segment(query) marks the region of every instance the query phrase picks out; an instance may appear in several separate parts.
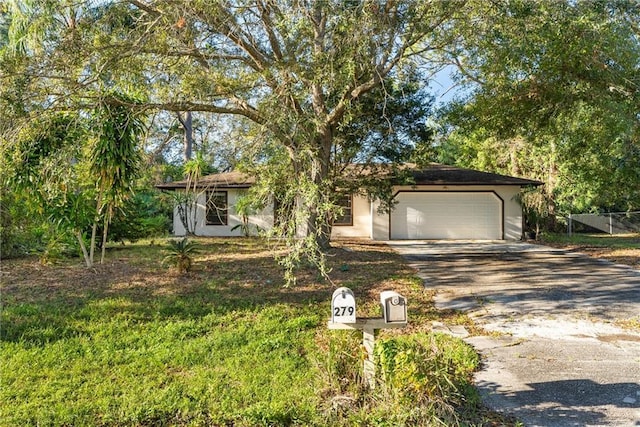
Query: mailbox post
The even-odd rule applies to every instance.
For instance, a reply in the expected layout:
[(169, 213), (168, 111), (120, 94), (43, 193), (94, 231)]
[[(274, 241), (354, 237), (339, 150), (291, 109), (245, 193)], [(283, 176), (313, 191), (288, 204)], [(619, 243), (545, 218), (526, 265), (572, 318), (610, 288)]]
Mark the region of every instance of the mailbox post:
[(365, 380), (370, 388), (375, 388), (375, 364), (374, 359), (375, 329), (403, 328), (407, 325), (406, 298), (393, 291), (385, 291), (381, 293), (380, 298), (383, 314), (383, 318), (356, 318), (356, 312), (355, 297), (350, 289), (343, 287), (335, 290), (332, 297), (332, 316), (327, 327), (332, 330), (363, 330), (363, 346), (367, 352), (367, 357), (363, 362), (363, 372)]

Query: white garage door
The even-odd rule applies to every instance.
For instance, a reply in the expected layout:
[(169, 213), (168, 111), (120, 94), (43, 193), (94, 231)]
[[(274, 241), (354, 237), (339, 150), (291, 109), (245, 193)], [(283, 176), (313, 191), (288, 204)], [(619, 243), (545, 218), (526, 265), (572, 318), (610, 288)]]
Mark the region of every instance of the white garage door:
[(391, 214), (391, 239), (480, 239), (495, 240), (503, 238), (503, 202), (494, 192), (402, 192), (397, 195), (398, 202)]

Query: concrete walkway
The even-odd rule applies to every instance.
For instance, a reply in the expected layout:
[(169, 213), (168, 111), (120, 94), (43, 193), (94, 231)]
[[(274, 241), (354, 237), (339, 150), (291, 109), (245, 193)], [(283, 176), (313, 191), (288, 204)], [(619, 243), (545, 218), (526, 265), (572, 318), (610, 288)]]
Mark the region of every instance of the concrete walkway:
[(640, 426), (640, 334), (619, 328), (618, 320), (640, 319), (640, 272), (627, 267), (547, 247), (522, 243), (488, 242), (417, 242), (397, 241), (389, 244), (405, 257), (423, 279), (427, 288), (437, 290), (436, 303), (439, 308), (464, 310), (491, 335), (466, 338), (483, 356), (483, 367), (475, 378), (486, 405), (516, 416), (527, 426)]

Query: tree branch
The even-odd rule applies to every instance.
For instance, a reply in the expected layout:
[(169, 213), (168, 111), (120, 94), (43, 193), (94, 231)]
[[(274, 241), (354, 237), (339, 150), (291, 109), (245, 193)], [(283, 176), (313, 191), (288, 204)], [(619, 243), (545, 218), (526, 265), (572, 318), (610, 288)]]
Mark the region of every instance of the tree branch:
[(268, 37), (271, 48), (273, 51), (274, 55), (277, 60), (282, 60), (283, 58), (282, 50), (277, 37), (273, 30), (273, 24), (270, 15), (271, 5), (267, 5), (266, 3), (261, 0), (256, 4), (260, 12), (260, 17)]
[(129, 3), (150, 14), (151, 15), (157, 16), (161, 14), (161, 12), (156, 9), (152, 7), (148, 4), (142, 1), (136, 0), (128, 0)]
[(480, 85), (484, 85), (485, 81), (474, 75), (469, 71), (467, 70), (466, 66), (464, 66), (462, 62), (458, 56), (451, 52), (445, 52), (450, 54), (451, 59), (450, 64), (455, 66), (460, 72), (463, 75), (470, 80)]

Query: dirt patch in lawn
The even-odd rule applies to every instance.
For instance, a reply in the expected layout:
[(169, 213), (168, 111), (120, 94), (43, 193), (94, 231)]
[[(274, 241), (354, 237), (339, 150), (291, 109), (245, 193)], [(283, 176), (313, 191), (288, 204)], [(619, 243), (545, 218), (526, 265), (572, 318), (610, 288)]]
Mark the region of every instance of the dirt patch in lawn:
[(640, 249), (622, 249), (600, 248), (584, 247), (584, 248), (575, 249), (590, 256), (598, 258), (605, 259), (618, 264), (623, 264), (631, 266), (637, 269), (640, 269)]
[(41, 265), (36, 257), (1, 261), (0, 278), (3, 304), (8, 305), (31, 304), (62, 304), (66, 306), (81, 306), (90, 301), (118, 298), (143, 303), (160, 299), (201, 298), (223, 302), (230, 308), (282, 303), (295, 305), (304, 304), (318, 305), (318, 310), (326, 310), (328, 319), (331, 293), (338, 287), (347, 286), (354, 291), (358, 305), (358, 317), (380, 317), (379, 293), (384, 290), (395, 290), (408, 298), (410, 317), (409, 328), (392, 333), (409, 333), (418, 330), (430, 331), (432, 321), (464, 325), (471, 329), (473, 325), (467, 317), (453, 310), (443, 311), (437, 310), (433, 302), (433, 291), (425, 289), (421, 281), (399, 255), (384, 243), (361, 240), (336, 240), (327, 256), (328, 280), (309, 264), (299, 269), (297, 283), (289, 288), (285, 286), (284, 271), (273, 255), (283, 255), (286, 249), (260, 239), (201, 238), (196, 240), (200, 248), (194, 259), (193, 270), (183, 276), (161, 264), (166, 252), (166, 245), (143, 243), (108, 248), (106, 262), (87, 269), (80, 258), (62, 260), (52, 265)]
[(298, 279), (296, 285), (286, 288), (284, 278), (284, 271), (274, 257), (286, 253), (284, 248), (260, 239), (243, 239), (205, 238), (196, 240), (199, 246), (191, 272), (182, 276), (174, 270), (162, 266), (162, 260), (167, 251), (165, 245), (139, 243), (134, 245), (111, 247), (107, 252), (106, 262), (87, 269), (79, 258), (62, 260), (52, 265), (41, 265), (36, 257), (1, 261), (0, 269), (3, 301), (10, 304), (31, 303), (44, 303), (48, 301), (93, 299), (124, 297), (139, 301), (156, 297), (180, 297), (213, 290), (226, 300), (246, 304), (285, 303), (299, 304), (312, 303), (328, 303), (333, 289), (342, 286), (349, 286), (356, 295), (364, 316), (379, 315), (378, 295), (382, 290), (393, 289), (408, 296), (418, 316), (436, 317), (437, 313), (431, 302), (431, 296), (421, 285), (415, 274), (394, 251), (384, 244), (369, 241), (349, 240), (335, 241), (327, 257), (329, 271), (328, 280), (310, 265), (303, 266), (297, 273)]

